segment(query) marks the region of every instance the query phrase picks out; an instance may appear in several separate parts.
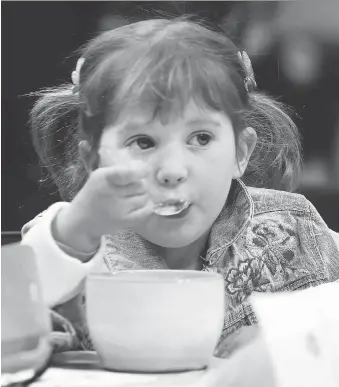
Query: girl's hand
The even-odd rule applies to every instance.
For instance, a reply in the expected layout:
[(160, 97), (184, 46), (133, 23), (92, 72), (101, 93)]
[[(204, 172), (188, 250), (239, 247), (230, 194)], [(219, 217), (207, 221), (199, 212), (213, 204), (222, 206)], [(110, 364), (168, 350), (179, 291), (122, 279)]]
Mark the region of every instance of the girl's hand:
[(129, 163), (100, 168), (92, 172), (88, 180), (84, 186), (73, 200), (70, 206), (61, 211), (56, 218), (54, 226), (54, 239), (78, 251), (85, 252), (92, 252), (96, 250), (100, 243), (101, 236), (107, 234), (114, 234), (124, 229), (132, 227), (144, 221), (153, 212), (153, 205), (147, 192), (145, 179), (148, 173), (147, 166), (143, 163), (134, 161)]

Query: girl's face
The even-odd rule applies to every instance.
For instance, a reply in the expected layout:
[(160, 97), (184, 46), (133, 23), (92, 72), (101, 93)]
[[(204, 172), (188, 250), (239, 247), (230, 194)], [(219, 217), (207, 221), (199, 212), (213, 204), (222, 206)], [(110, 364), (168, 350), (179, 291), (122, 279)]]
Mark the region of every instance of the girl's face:
[(229, 118), (222, 113), (200, 108), (192, 101), (185, 109), (183, 114), (165, 124), (158, 119), (152, 120), (149, 114), (137, 109), (124, 112), (116, 124), (106, 127), (102, 136), (99, 149), (100, 161), (100, 166), (107, 167), (114, 163), (140, 159), (146, 163), (150, 171), (147, 181), (150, 194), (154, 201), (161, 201), (167, 199), (185, 199), (191, 203), (187, 210), (176, 216), (162, 216), (155, 214), (151, 215), (139, 228), (133, 230), (143, 237), (156, 245), (164, 247), (181, 247), (189, 245), (207, 233), (222, 210), (229, 192), (232, 179), (240, 177), (245, 170), (251, 149), (245, 145), (236, 160), (236, 145), (233, 127)]

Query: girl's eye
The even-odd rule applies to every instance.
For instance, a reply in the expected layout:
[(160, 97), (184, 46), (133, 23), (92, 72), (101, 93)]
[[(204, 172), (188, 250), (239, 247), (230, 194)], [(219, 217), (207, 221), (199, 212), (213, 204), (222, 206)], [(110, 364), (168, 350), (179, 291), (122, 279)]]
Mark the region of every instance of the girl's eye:
[(129, 144), (130, 147), (136, 147), (142, 150), (146, 150), (155, 146), (154, 141), (147, 137), (140, 137), (131, 141)]
[(191, 144), (197, 146), (204, 146), (208, 145), (212, 138), (212, 137), (210, 134), (206, 133), (201, 133), (196, 135), (190, 139)]

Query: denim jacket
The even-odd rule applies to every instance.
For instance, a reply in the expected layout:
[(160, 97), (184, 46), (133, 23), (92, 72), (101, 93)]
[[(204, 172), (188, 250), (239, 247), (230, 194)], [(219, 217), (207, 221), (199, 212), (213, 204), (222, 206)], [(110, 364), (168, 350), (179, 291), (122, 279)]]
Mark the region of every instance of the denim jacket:
[[(249, 295), (253, 292), (272, 292), (291, 291), (319, 285), (339, 279), (339, 251), (329, 229), (312, 204), (302, 195), (273, 190), (247, 187), (239, 180), (234, 180), (228, 198), (222, 211), (212, 227), (209, 235), (208, 248), (202, 270), (219, 273), (224, 277), (225, 299), (225, 314), (223, 330), (219, 344), (239, 328), (257, 323), (257, 318), (248, 300)], [(128, 230), (113, 236), (103, 237), (104, 249), (103, 258), (109, 271), (148, 269), (164, 269), (168, 267), (158, 254), (156, 246)], [(80, 322), (75, 310), (79, 310), (79, 296), (76, 304), (71, 301), (57, 310), (66, 317), (73, 314), (71, 321), (76, 326), (78, 322), (81, 329), (75, 329), (81, 334), (79, 338), (83, 348), (92, 349), (84, 321)], [(82, 311), (80, 315), (85, 318)]]

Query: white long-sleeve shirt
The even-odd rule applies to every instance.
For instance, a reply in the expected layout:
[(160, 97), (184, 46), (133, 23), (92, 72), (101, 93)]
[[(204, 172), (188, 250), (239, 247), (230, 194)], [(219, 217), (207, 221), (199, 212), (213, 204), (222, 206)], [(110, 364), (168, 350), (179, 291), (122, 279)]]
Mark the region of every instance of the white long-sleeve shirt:
[(62, 201), (54, 204), (46, 210), (43, 214), (24, 226), (23, 233), (22, 244), (31, 247), (35, 253), (41, 284), (43, 296), (46, 303), (51, 307), (65, 302), (69, 300), (79, 293), (82, 288), (85, 277), (90, 273), (107, 272), (108, 270), (103, 259), (102, 245), (92, 259), (85, 263), (65, 253), (59, 246), (53, 237), (51, 228), (53, 220), (59, 211), (70, 204)]

